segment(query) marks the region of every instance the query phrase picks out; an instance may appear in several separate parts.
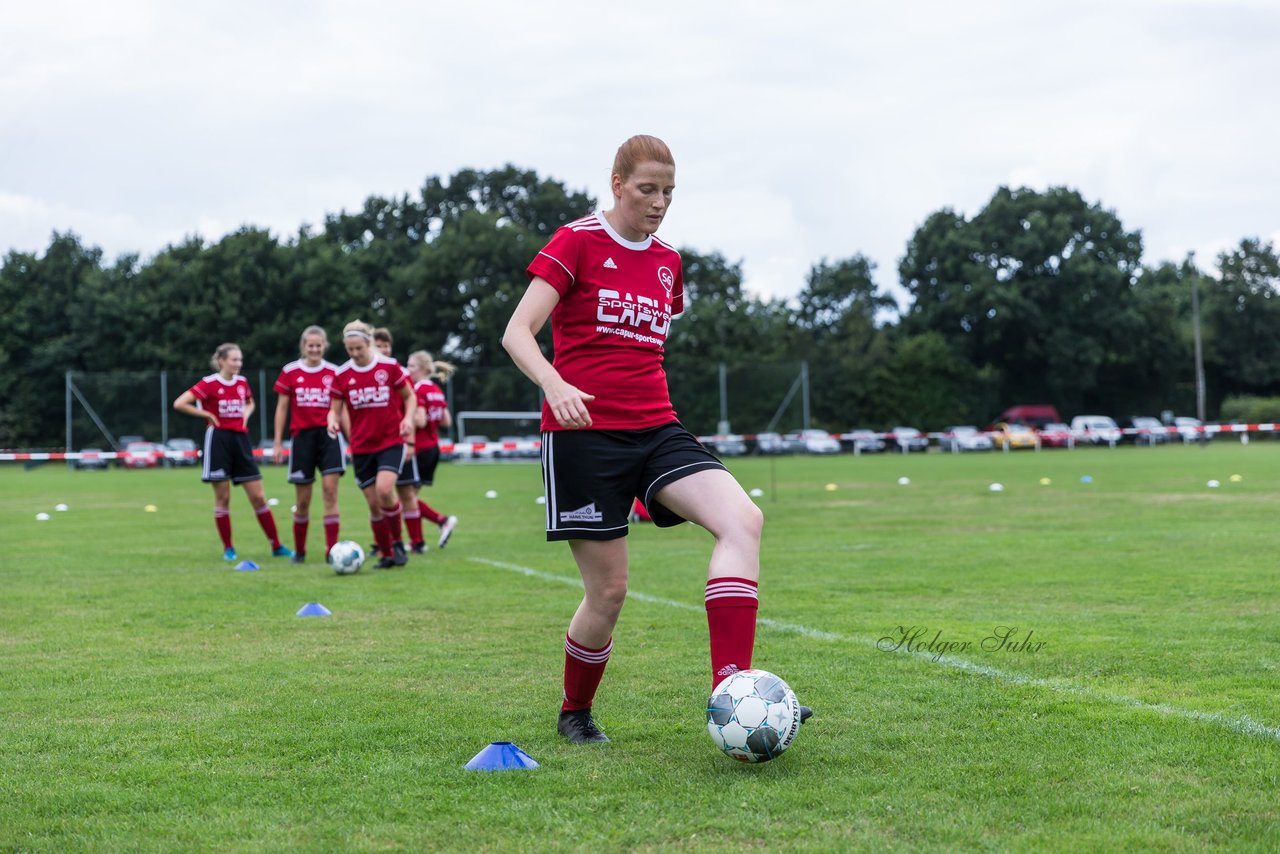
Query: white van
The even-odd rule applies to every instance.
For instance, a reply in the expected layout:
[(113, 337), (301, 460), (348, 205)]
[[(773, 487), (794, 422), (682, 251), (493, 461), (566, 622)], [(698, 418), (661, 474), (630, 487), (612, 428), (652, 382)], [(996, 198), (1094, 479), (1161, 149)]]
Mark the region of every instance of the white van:
[(1080, 415), (1073, 418), (1071, 424), (1071, 430), (1077, 442), (1114, 445), (1120, 440), (1122, 433), (1116, 422), (1111, 417), (1100, 415)]

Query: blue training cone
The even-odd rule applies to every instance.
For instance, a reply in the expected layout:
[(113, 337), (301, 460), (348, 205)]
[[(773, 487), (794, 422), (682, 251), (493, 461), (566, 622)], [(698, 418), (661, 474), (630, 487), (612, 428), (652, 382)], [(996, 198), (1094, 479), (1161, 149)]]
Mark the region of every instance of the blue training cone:
[(500, 741), (492, 743), (480, 751), (464, 766), (464, 770), (498, 771), (507, 770), (532, 769), (539, 767), (539, 763), (511, 742)]
[(258, 571), (261, 567), (251, 560), (242, 560), (234, 566), (235, 571)]
[(295, 615), (301, 617), (306, 616), (327, 616), (331, 615), (331, 611), (321, 604), (317, 602), (306, 603)]

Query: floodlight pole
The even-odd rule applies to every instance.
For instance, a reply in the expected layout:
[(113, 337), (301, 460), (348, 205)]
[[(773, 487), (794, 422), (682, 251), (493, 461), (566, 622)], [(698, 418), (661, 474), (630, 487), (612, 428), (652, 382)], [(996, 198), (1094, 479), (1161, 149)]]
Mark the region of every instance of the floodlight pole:
[(726, 365), (722, 360), (719, 364), (719, 377), (720, 417), (717, 432), (719, 434), (728, 434), (730, 431), (727, 409), (727, 396)]
[(1189, 258), (1188, 266), (1192, 279), (1192, 309), (1195, 373), (1196, 417), (1203, 423), (1205, 419), (1205, 384), (1203, 362), (1200, 320), (1199, 290), (1198, 286), (1199, 276), (1190, 260), (1194, 257), (1193, 253)]
[[(73, 407), (71, 371), (67, 370), (65, 374), (64, 381), (65, 403), (65, 431), (66, 435), (65, 440), (66, 445), (65, 450), (67, 454), (71, 454), (73, 446), (72, 406)], [(68, 467), (73, 469), (74, 465), (72, 460), (68, 460)]]

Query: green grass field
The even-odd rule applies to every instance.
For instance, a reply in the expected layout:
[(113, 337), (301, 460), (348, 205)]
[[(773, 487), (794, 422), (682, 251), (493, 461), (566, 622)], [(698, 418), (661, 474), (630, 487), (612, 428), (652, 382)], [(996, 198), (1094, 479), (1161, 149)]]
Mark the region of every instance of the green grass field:
[[(239, 555), (262, 563), (262, 572), (235, 572), (220, 559), (208, 490), (194, 470), (74, 473), (58, 467), (0, 469), (0, 531), (5, 585), (0, 600), (0, 851), (771, 850), (1275, 850), (1280, 847), (1280, 579), (1275, 558), (1280, 442), (956, 456), (745, 459), (731, 464), (745, 488), (761, 487), (766, 526), (756, 666), (779, 672), (817, 713), (783, 758), (745, 767), (717, 753), (701, 715), (709, 680), (702, 594), (710, 537), (695, 527), (632, 530), (632, 589), (595, 711), (613, 743), (574, 749), (554, 735), (565, 627), (580, 595), (567, 547), (544, 542), (536, 465), (446, 465), (429, 499), (463, 520), (448, 549), (413, 559), (405, 570), (337, 577), (317, 561), (301, 567), (271, 559), (242, 493), (233, 501)], [(542, 764), (535, 771), (467, 772), (462, 765), (492, 740), (512, 740)], [(343, 486), (345, 534), (367, 543), (368, 526), (353, 484)], [(279, 468), (265, 471), (285, 531), (292, 494)], [(331, 608), (331, 618), (294, 617), (311, 600)], [(935, 646), (907, 652), (903, 632)]]

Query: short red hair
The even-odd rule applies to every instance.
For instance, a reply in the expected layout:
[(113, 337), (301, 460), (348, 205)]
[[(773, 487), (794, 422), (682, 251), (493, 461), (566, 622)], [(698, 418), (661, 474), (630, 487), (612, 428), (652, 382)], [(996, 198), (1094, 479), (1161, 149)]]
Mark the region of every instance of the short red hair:
[(613, 165), (613, 173), (625, 181), (633, 174), (640, 164), (647, 162), (655, 162), (675, 167), (674, 159), (668, 146), (658, 137), (641, 134), (629, 138), (618, 148)]

